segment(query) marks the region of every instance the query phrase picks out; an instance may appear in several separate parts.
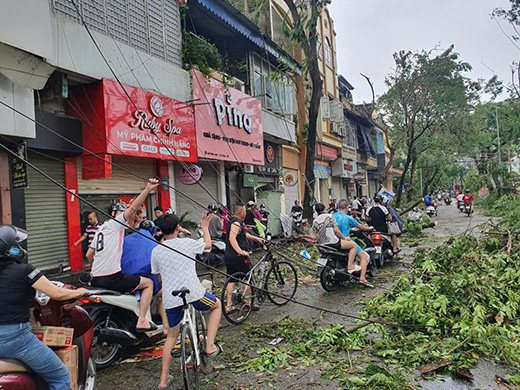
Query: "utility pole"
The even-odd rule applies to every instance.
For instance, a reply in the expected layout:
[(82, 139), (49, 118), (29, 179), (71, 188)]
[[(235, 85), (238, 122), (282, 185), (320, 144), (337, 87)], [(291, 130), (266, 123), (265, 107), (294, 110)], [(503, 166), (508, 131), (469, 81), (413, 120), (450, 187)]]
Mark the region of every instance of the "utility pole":
[(495, 106), (496, 124), (497, 134), (498, 150), (498, 154), (499, 164), (501, 164), (501, 160), (500, 141), (499, 125), (498, 114), (498, 102), (496, 106)]

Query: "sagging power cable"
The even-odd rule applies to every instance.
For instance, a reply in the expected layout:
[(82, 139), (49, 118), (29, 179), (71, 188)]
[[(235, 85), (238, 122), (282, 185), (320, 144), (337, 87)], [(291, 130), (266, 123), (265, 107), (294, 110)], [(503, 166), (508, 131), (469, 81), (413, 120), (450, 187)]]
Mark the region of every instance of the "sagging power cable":
[[(215, 272), (229, 278), (233, 276), (214, 267), (210, 266), (199, 260), (191, 257), (174, 248), (169, 247), (163, 243), (159, 243), (154, 239), (142, 233), (138, 230), (130, 227), (124, 223), (116, 219), (105, 211), (101, 209), (77, 194), (70, 190), (46, 173), (37, 167), (26, 159), (21, 157), (2, 143), (0, 143), (0, 148), (4, 149), (8, 154), (15, 156), (48, 180), (71, 195), (77, 198), (103, 215), (128, 229), (134, 233), (139, 235), (165, 248), (194, 262), (205, 266)], [(290, 302), (312, 309), (343, 317), (354, 319), (361, 321), (393, 327), (408, 328), (431, 328), (445, 330), (449, 328), (435, 326), (412, 324), (399, 324), (364, 318), (315, 306), (298, 301), (293, 298), (287, 298), (281, 295), (247, 283), (242, 283), (254, 289), (285, 299)]]

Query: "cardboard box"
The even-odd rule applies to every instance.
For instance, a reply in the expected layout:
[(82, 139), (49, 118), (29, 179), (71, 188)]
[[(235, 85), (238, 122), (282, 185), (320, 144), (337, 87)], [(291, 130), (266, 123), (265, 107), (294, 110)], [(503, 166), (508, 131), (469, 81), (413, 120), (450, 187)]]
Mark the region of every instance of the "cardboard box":
[(74, 330), (75, 329), (62, 327), (43, 326), (41, 327), (32, 327), (32, 333), (36, 335), (38, 339), (48, 346), (59, 347), (63, 347), (72, 345)]
[(78, 390), (78, 350), (77, 346), (73, 345), (68, 347), (67, 347), (54, 351), (70, 372), (71, 378), (71, 390)]

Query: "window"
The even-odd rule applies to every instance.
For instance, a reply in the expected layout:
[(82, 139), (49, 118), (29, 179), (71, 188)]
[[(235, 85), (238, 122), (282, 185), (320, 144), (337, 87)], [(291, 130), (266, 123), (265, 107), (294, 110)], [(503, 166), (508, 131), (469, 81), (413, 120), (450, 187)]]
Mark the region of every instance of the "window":
[(332, 67), (332, 55), (330, 42), (327, 36), (325, 39), (325, 60), (327, 65), (331, 67)]
[(321, 59), (322, 59), (323, 46), (323, 42), (321, 37), (322, 36), (318, 35), (317, 39), (317, 44), (318, 58)]
[(253, 88), (252, 95), (262, 102), (262, 107), (286, 117), (296, 115), (296, 103), (295, 88), (290, 78), (280, 74), (279, 70), (268, 62), (257, 55), (253, 53), (252, 57), (253, 67), (253, 79), (252, 84)]
[(344, 144), (351, 147), (356, 148), (356, 124), (351, 121), (347, 119), (345, 120), (346, 130), (346, 136), (344, 139)]
[[(181, 55), (181, 34), (179, 2), (166, 0), (74, 0), (80, 11), (86, 24), (89, 28), (158, 58), (178, 66), (182, 66)], [(72, 0), (51, 0), (51, 8), (53, 12), (79, 23), (80, 19), (75, 6)]]

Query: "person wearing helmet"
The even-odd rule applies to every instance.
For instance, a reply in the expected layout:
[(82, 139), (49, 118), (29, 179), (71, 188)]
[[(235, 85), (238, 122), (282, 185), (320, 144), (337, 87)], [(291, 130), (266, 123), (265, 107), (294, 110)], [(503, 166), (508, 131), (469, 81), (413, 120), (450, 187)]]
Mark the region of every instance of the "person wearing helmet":
[(26, 364), (45, 381), (49, 390), (71, 390), (71, 381), (69, 371), (53, 351), (39, 340), (31, 331), (30, 316), (30, 311), (37, 289), (53, 299), (63, 301), (82, 298), (87, 292), (84, 288), (70, 290), (58, 287), (53, 284), (37, 269), (29, 264), (23, 264), (26, 260), (26, 253), (20, 244), (27, 239), (27, 232), (10, 225), (0, 225), (0, 359), (16, 359)]
[(208, 207), (208, 214), (212, 216), (209, 225), (209, 231), (211, 240), (220, 240), (222, 237), (223, 227), (223, 223), (221, 218), (218, 214), (218, 206), (215, 204), (209, 204)]
[(466, 190), (465, 193), (462, 198), (463, 201), (465, 206), (468, 204), (471, 206), (471, 212), (473, 212), (473, 204), (474, 198), (472, 194), (471, 194), (469, 190)]
[[(374, 227), (375, 231), (384, 233), (388, 233), (387, 221), (392, 221), (393, 219), (391, 214), (387, 208), (383, 204), (383, 197), (378, 193), (374, 198), (374, 206), (368, 208), (366, 215), (369, 221), (369, 225)], [(399, 238), (397, 234), (391, 235), (394, 254), (398, 253), (400, 246), (400, 242)]]
[(92, 265), (92, 286), (116, 291), (129, 294), (141, 289), (140, 311), (136, 327), (136, 332), (143, 332), (155, 330), (155, 326), (147, 321), (146, 316), (153, 294), (153, 283), (151, 279), (135, 275), (124, 274), (121, 269), (121, 260), (123, 245), (124, 231), (128, 226), (128, 222), (134, 215), (143, 203), (150, 192), (159, 186), (159, 180), (150, 178), (145, 188), (141, 193), (128, 207), (123, 203), (114, 204), (110, 210), (113, 218), (107, 220), (98, 230), (87, 252), (86, 257)]

